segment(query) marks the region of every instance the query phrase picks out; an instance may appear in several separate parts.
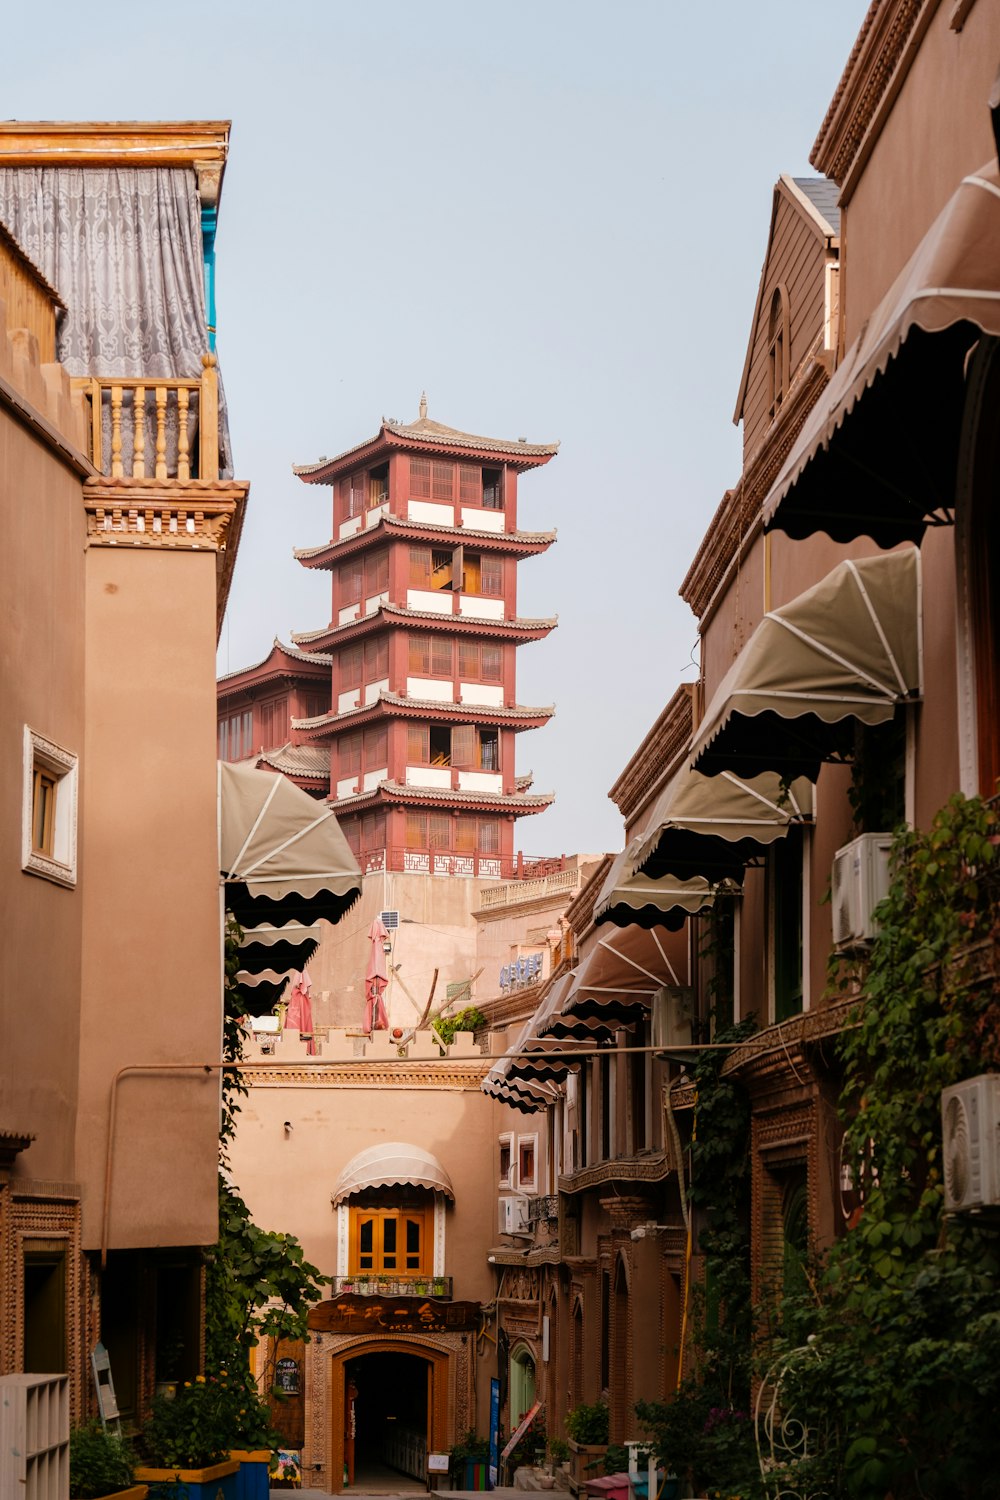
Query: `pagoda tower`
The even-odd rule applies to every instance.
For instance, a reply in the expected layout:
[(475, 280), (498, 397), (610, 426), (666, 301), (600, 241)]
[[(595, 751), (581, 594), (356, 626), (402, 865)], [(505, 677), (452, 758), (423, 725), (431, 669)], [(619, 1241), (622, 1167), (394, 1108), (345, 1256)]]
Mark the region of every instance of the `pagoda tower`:
[(549, 462), (559, 445), (488, 439), (432, 422), (422, 396), (419, 419), (409, 425), (385, 418), (375, 436), (332, 459), (294, 468), (305, 483), (329, 485), (333, 492), (332, 541), (294, 554), (304, 567), (329, 571), (332, 577), (332, 623), (325, 629), (292, 637), (300, 649), (332, 657), (331, 712), (293, 722), (297, 740), (330, 747), (330, 801), (363, 869), (499, 877), (514, 873), (514, 825), (516, 818), (545, 810), (553, 796), (531, 794), (531, 777), (516, 775), (515, 735), (549, 720), (552, 707), (526, 707), (516, 702), (516, 647), (548, 635), (556, 620), (518, 618), (516, 570), (521, 559), (546, 551), (556, 533), (522, 533), (516, 524), (519, 475)]

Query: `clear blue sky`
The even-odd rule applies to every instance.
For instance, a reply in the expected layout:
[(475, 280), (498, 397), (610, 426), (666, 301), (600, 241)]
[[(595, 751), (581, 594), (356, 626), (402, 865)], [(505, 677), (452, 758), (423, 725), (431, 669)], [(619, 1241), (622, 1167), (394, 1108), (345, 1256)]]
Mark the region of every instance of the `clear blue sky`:
[(676, 591), (722, 493), (740, 474), (740, 438), (731, 421), (765, 245), (773, 185), (780, 172), (809, 173), (808, 154), (866, 9), (866, 0), (701, 0), (543, 0), (314, 3), (207, 0), (91, 7), (62, 0), (5, 17), (4, 112), (15, 118), (232, 118), (233, 130), (218, 235), (219, 356), (229, 399), (237, 471), (253, 488), (220, 655), (221, 671), (263, 658), (274, 636), (324, 626), (330, 615), (329, 575), (305, 573), (290, 552), (330, 537), (329, 489), (301, 486), (289, 466), (339, 451), (376, 432), (382, 414), (412, 421), (425, 388), (433, 418), (477, 432), (563, 443), (559, 457), (521, 484), (521, 525), (560, 531), (556, 547), (521, 566), (521, 613), (560, 616), (556, 633), (519, 653), (520, 701), (558, 705), (551, 726), (521, 737), (518, 768), (558, 795), (554, 809), (519, 824), (521, 845), (538, 854), (621, 847), (621, 820), (606, 792), (680, 680), (695, 676), (696, 625)]

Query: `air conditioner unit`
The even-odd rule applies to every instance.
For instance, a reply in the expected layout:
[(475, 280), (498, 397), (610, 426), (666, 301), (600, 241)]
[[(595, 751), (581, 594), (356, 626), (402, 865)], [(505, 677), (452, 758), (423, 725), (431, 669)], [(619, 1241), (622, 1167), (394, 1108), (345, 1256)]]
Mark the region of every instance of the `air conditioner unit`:
[(835, 853), (832, 872), (832, 919), (834, 945), (840, 952), (870, 946), (879, 928), (872, 918), (875, 908), (889, 891), (889, 853), (892, 840), (889, 834), (865, 833)]
[(383, 926), (390, 932), (397, 930), (400, 924), (399, 914), (398, 910), (381, 911), (380, 916)]
[(690, 987), (664, 986), (653, 995), (651, 1013), (651, 1041), (655, 1050), (668, 1050), (675, 1047), (690, 1046), (692, 1041), (692, 1024), (694, 1012), (694, 992)]
[(946, 1212), (976, 1211), (1000, 1206), (1000, 1074), (984, 1074), (944, 1089), (941, 1098), (945, 1200)]
[(498, 1231), (502, 1234), (528, 1233), (528, 1199), (523, 1196), (501, 1196), (498, 1200)]

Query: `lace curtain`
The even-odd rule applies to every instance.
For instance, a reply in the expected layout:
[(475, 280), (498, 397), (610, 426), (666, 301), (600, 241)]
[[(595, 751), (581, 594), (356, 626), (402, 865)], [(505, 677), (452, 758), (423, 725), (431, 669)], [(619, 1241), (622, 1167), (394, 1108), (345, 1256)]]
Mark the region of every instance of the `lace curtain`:
[[(208, 350), (200, 208), (194, 171), (186, 168), (50, 167), (0, 168), (0, 218), (67, 304), (57, 330), (57, 355), (72, 376), (198, 378), (202, 374), (201, 355)], [(228, 428), (220, 389), (220, 440), (222, 472), (230, 475)], [(176, 450), (176, 414), (167, 443)]]

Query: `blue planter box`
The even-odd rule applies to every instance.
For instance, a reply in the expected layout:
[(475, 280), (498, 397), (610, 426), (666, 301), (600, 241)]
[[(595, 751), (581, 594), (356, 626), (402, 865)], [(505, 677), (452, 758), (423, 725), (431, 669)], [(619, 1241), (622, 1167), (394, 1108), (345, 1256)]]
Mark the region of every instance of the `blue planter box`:
[(238, 1452), (234, 1450), (230, 1457), (238, 1460), (240, 1465), (237, 1477), (236, 1500), (270, 1500), (269, 1468), (271, 1455), (269, 1451), (260, 1450), (249, 1452)]
[(135, 1479), (150, 1486), (149, 1500), (167, 1497), (171, 1500), (239, 1500), (238, 1479), (240, 1466), (238, 1462), (231, 1460), (202, 1469), (186, 1470), (140, 1467), (135, 1472)]

